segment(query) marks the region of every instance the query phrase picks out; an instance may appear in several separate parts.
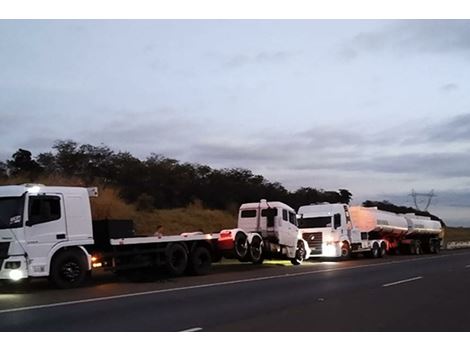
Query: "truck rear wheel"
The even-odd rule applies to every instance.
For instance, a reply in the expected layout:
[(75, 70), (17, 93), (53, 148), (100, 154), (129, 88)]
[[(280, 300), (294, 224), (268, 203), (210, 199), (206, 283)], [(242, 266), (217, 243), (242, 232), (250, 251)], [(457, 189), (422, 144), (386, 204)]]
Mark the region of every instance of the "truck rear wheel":
[(188, 264), (188, 256), (185, 248), (181, 244), (177, 243), (173, 243), (168, 246), (165, 253), (166, 255), (166, 263), (165, 267), (169, 274), (173, 276), (181, 276), (184, 272)]
[(263, 242), (261, 238), (262, 237), (256, 236), (254, 237), (253, 237), (252, 241), (249, 246), (249, 250), (250, 260), (251, 260), (253, 264), (262, 264), (263, 260), (264, 260), (263, 253)]
[(235, 252), (237, 259), (244, 259), (247, 257), (248, 253), (248, 240), (246, 235), (242, 232), (238, 232), (235, 237), (234, 242), (234, 246)]
[(212, 261), (211, 254), (209, 250), (205, 247), (200, 246), (195, 248), (190, 255), (190, 259), (189, 268), (190, 273), (194, 275), (204, 275), (210, 272)]
[(55, 255), (51, 263), (49, 280), (57, 287), (63, 289), (80, 287), (83, 284), (88, 276), (87, 274), (88, 270), (85, 255), (78, 250), (65, 250)]

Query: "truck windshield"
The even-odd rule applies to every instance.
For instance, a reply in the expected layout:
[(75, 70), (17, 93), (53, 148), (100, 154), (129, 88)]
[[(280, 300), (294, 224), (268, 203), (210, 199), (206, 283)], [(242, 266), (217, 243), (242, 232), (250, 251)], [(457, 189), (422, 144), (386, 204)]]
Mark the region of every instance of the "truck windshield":
[(0, 229), (15, 228), (22, 227), (24, 206), (24, 196), (20, 197), (0, 197)]
[(331, 223), (332, 223), (330, 215), (325, 217), (321, 217), (303, 218), (298, 219), (298, 227), (301, 228), (320, 228), (331, 227)]

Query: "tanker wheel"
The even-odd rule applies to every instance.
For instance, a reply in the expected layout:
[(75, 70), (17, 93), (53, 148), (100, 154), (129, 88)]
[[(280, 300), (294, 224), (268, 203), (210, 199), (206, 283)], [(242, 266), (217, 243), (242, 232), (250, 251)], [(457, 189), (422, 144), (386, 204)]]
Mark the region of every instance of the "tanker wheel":
[(246, 234), (242, 233), (243, 232), (238, 232), (235, 237), (234, 242), (234, 246), (235, 252), (237, 259), (242, 260), (246, 258), (248, 254), (248, 240)]
[(386, 244), (382, 242), (380, 246), (379, 255), (379, 257), (385, 257), (387, 253), (386, 246)]
[(431, 254), (438, 254), (440, 250), (440, 246), (438, 242), (436, 241), (431, 240), (429, 244), (429, 250)]
[(263, 250), (263, 243), (262, 239), (258, 236), (254, 236), (251, 243), (249, 246), (249, 250), (250, 260), (251, 260), (253, 264), (262, 264), (264, 259)]
[(414, 245), (414, 254), (418, 255), (422, 255), (423, 253), (423, 252), (420, 241), (416, 241)]
[(374, 258), (379, 258), (380, 253), (380, 249), (377, 243), (376, 242), (373, 244), (373, 248), (371, 250), (371, 256)]

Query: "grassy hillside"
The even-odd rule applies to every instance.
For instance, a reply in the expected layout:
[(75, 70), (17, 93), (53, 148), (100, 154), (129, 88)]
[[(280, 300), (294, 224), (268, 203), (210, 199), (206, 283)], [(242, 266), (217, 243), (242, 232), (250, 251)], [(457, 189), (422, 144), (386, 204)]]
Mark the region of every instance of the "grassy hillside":
[(445, 233), (444, 238), (446, 242), (455, 241), (470, 241), (470, 228), (456, 227), (447, 227), (445, 231)]
[[(171, 209), (158, 209), (150, 211), (138, 211), (134, 205), (125, 203), (119, 196), (118, 190), (110, 187), (103, 187), (99, 185), (94, 185), (99, 187), (99, 197), (95, 198), (91, 198), (92, 214), (94, 219), (133, 219), (137, 233), (142, 234), (151, 234), (155, 232), (158, 226), (163, 226), (162, 233), (167, 234), (178, 234), (182, 232), (202, 231), (206, 233), (217, 232), (225, 228), (232, 228), (236, 226), (236, 215), (225, 211), (206, 209), (196, 203), (185, 208)], [(40, 183), (47, 185), (64, 186), (86, 186), (82, 180), (78, 179), (55, 177), (49, 177), (42, 179), (36, 181)], [(9, 180), (8, 184), (20, 184), (25, 183), (28, 181), (18, 178), (19, 179)]]
[(134, 220), (136, 231), (142, 234), (149, 234), (154, 233), (158, 226), (163, 226), (163, 230), (160, 231), (166, 234), (178, 234), (182, 232), (202, 231), (206, 233), (213, 232), (217, 232), (224, 228), (230, 228), (236, 226), (236, 215), (223, 211), (206, 209), (196, 203), (186, 208), (168, 209), (159, 209), (151, 211), (137, 211), (134, 205), (126, 204), (123, 200), (119, 198), (117, 191), (111, 188), (101, 189), (99, 190), (100, 196), (96, 198), (92, 198), (92, 210), (94, 219), (130, 219)]

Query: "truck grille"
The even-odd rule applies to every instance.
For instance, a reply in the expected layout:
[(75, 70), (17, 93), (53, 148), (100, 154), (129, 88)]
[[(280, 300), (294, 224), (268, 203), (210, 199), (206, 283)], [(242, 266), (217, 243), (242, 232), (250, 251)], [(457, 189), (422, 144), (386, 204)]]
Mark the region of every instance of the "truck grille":
[(322, 232), (317, 232), (311, 233), (304, 233), (302, 234), (302, 238), (307, 242), (312, 254), (322, 254)]
[(8, 258), (8, 254), (10, 243), (11, 242), (0, 242), (0, 269), (1, 269), (4, 259)]

